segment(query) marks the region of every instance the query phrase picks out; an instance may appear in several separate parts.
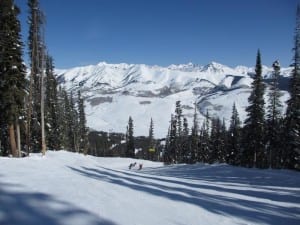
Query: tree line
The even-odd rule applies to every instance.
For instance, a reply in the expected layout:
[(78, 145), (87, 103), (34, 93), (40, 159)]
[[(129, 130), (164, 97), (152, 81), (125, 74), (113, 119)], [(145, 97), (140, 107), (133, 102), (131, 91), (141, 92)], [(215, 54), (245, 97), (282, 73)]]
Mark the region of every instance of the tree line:
[[(197, 114), (197, 106), (195, 102), (195, 109), (192, 128), (189, 131), (187, 120), (183, 115), (181, 102), (177, 100), (175, 111), (171, 116), (169, 129), (166, 139), (165, 147), (162, 153), (162, 160), (166, 163), (194, 163), (198, 162), (207, 163), (227, 163), (231, 165), (248, 167), (263, 168), (275, 168), (300, 169), (300, 8), (298, 5), (297, 9), (295, 34), (294, 39), (294, 53), (289, 90), (290, 97), (287, 103), (287, 111), (283, 113), (283, 103), (279, 100), (282, 94), (279, 89), (280, 65), (278, 59), (272, 64), (273, 71), (269, 87), (267, 108), (264, 96), (266, 92), (266, 85), (263, 81), (261, 56), (260, 49), (257, 53), (256, 60), (255, 73), (251, 87), (251, 93), (248, 99), (249, 105), (246, 109), (247, 116), (243, 124), (240, 119), (235, 103), (232, 107), (232, 114), (229, 127), (227, 128), (224, 121), (219, 118), (211, 117), (207, 111), (203, 124), (199, 128)], [(132, 120), (130, 116), (127, 131), (127, 157), (134, 157), (134, 140), (132, 137)], [(151, 121), (149, 136), (149, 142), (152, 138), (150, 132), (153, 131), (153, 121)]]
[[(260, 51), (258, 51), (256, 61), (255, 74), (251, 87), (252, 91), (248, 99), (249, 105), (246, 109), (247, 115), (243, 125), (241, 121), (235, 103), (232, 107), (232, 114), (229, 127), (227, 128), (223, 119), (211, 117), (207, 111), (205, 119), (201, 127), (198, 126), (197, 111), (196, 103), (192, 129), (189, 135), (189, 131), (186, 118), (183, 117), (180, 101), (176, 102), (175, 114), (171, 116), (171, 120), (165, 146), (164, 155), (164, 162), (169, 163), (194, 163), (198, 162), (207, 163), (227, 163), (231, 165), (248, 167), (265, 168), (277, 168), (300, 169), (300, 100), (300, 66), (298, 53), (295, 53), (295, 61), (290, 84), (290, 98), (287, 103), (287, 109), (285, 114), (282, 114), (283, 103), (280, 101), (281, 93), (278, 87), (278, 79), (280, 75), (280, 63), (276, 60), (273, 64), (273, 72), (269, 89), (268, 98), (268, 108), (265, 107), (266, 103), (264, 97), (266, 87), (262, 77), (262, 68)], [(299, 52), (299, 46), (296, 45), (295, 52)], [(296, 40), (298, 40), (298, 29), (297, 34)]]
[[(29, 67), (26, 66), (23, 59), (23, 54), (24, 45), (21, 39), (21, 26), (18, 17), (20, 10), (15, 4), (13, 0), (0, 0), (0, 111), (1, 109), (0, 120), (1, 135), (0, 144), (0, 155), (10, 155), (17, 157), (21, 156), (21, 151), (25, 155), (31, 152), (41, 152), (45, 154), (46, 149), (58, 150), (59, 149), (69, 149), (73, 151), (82, 152), (86, 153), (88, 146), (86, 121), (84, 109), (84, 100), (79, 91), (75, 98), (72, 93), (68, 94), (63, 88), (59, 86), (54, 74), (54, 61), (48, 52), (46, 47), (44, 33), (45, 17), (40, 8), (39, 0), (27, 0), (29, 12), (28, 18), (29, 28), (28, 41)], [(27, 69), (29, 72), (29, 77), (27, 77)]]

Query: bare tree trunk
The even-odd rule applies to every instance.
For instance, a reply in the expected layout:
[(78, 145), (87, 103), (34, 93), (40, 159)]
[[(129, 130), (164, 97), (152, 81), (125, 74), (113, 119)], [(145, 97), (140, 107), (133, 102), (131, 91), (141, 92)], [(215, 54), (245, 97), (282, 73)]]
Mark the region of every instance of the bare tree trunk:
[(21, 141), (20, 130), (20, 126), (18, 122), (16, 122), (16, 127), (17, 141), (17, 151), (18, 157), (21, 157)]
[(32, 98), (33, 80), (33, 69), (31, 69), (30, 80), (29, 92), (28, 103), (27, 119), (26, 130), (26, 141), (27, 151), (27, 155), (29, 155), (31, 147), (31, 126), (32, 108)]
[(45, 130), (44, 113), (44, 68), (42, 68), (43, 72), (42, 70), (41, 77), (41, 130), (42, 146), (42, 155), (45, 155), (46, 151), (46, 147), (45, 134)]
[[(41, 42), (40, 44), (42, 45), (41, 52), (41, 60), (40, 64), (41, 74), (41, 88), (40, 86), (41, 94), (41, 129), (42, 147), (42, 155), (45, 155), (46, 151), (46, 146), (45, 127), (45, 99), (44, 86), (45, 66), (46, 61), (45, 46), (45, 39), (44, 34), (45, 36), (44, 26), (42, 26), (41, 33)], [(43, 22), (44, 20), (44, 14), (41, 14), (42, 18)]]
[(11, 149), (11, 153), (13, 157), (18, 157), (18, 153), (16, 145), (15, 135), (14, 126), (15, 125), (11, 124), (8, 126), (9, 132), (9, 137)]

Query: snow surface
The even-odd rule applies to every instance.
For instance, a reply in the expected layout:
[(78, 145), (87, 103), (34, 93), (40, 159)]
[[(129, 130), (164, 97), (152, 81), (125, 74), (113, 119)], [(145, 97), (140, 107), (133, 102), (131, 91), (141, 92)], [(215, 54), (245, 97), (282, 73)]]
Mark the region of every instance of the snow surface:
[[(248, 99), (251, 90), (252, 76), (254, 73), (254, 68), (240, 66), (233, 68), (214, 62), (212, 62), (205, 66), (196, 65), (191, 63), (178, 65), (171, 65), (168, 67), (152, 66), (141, 64), (110, 64), (105, 62), (101, 62), (95, 65), (74, 68), (67, 70), (57, 70), (58, 78), (66, 89), (75, 93), (80, 88), (85, 101), (87, 120), (87, 125), (94, 130), (110, 132), (118, 132), (125, 133), (128, 120), (130, 115), (133, 120), (135, 136), (147, 136), (149, 132), (149, 128), (151, 117), (154, 122), (154, 136), (157, 138), (164, 138), (167, 134), (171, 116), (174, 113), (176, 101), (181, 101), (184, 116), (188, 119), (190, 129), (193, 122), (194, 103), (197, 102), (199, 123), (202, 124), (208, 109), (210, 115), (224, 119), (228, 126), (234, 101), (243, 122), (246, 116), (245, 109), (248, 105)], [(272, 69), (265, 66), (263, 68), (263, 76), (267, 79), (271, 77)], [(292, 68), (281, 68), (281, 77), (288, 78)], [(286, 90), (282, 90), (284, 95), (283, 100), (288, 99), (288, 94)]]
[[(223, 164), (205, 165), (201, 164), (164, 166), (160, 163), (126, 158), (99, 158), (62, 151), (56, 152), (47, 152), (43, 158), (40, 154), (33, 154), (29, 157), (20, 159), (0, 158), (0, 225), (141, 225), (214, 225), (218, 224), (229, 225), (295, 225), (300, 223), (300, 179), (299, 172), (284, 170), (266, 170), (250, 169), (234, 167)], [(129, 171), (128, 166), (131, 162), (143, 163), (143, 169), (139, 171), (137, 166)]]

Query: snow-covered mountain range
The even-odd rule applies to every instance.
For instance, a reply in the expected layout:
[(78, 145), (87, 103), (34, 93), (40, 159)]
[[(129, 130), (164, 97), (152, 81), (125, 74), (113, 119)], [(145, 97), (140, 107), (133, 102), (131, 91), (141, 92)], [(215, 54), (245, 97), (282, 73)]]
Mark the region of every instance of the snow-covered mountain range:
[[(153, 66), (141, 64), (110, 64), (103, 62), (98, 64), (82, 67), (78, 67), (66, 70), (57, 70), (57, 75), (60, 83), (64, 85), (68, 91), (73, 91), (75, 94), (79, 88), (85, 99), (86, 112), (87, 118), (87, 125), (94, 130), (112, 132), (125, 132), (129, 116), (133, 117), (134, 125), (134, 136), (148, 135), (150, 122), (153, 117), (155, 137), (161, 138), (166, 136), (171, 116), (175, 109), (175, 102), (180, 100), (183, 108), (183, 114), (188, 120), (191, 128), (194, 109), (194, 103), (196, 102), (199, 115), (199, 123), (202, 123), (204, 116), (208, 110), (211, 115), (217, 117), (224, 118), (227, 124), (229, 123), (233, 104), (235, 101), (241, 120), (244, 120), (246, 115), (245, 110), (248, 104), (248, 98), (251, 91), (251, 86), (254, 69), (243, 66), (233, 68), (214, 62), (204, 66), (196, 65), (191, 63), (179, 65), (171, 65), (167, 67)], [(291, 68), (281, 68), (280, 87), (283, 93), (282, 100), (284, 104), (288, 98), (287, 89)], [(263, 65), (263, 75), (267, 84), (272, 74), (272, 69)]]

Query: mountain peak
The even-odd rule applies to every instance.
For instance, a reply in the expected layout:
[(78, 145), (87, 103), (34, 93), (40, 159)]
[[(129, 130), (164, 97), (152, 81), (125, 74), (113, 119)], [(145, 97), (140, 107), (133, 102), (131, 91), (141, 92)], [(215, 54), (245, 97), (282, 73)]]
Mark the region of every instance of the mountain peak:
[(203, 67), (201, 71), (202, 72), (220, 73), (226, 72), (224, 71), (229, 69), (231, 69), (227, 66), (213, 61)]

